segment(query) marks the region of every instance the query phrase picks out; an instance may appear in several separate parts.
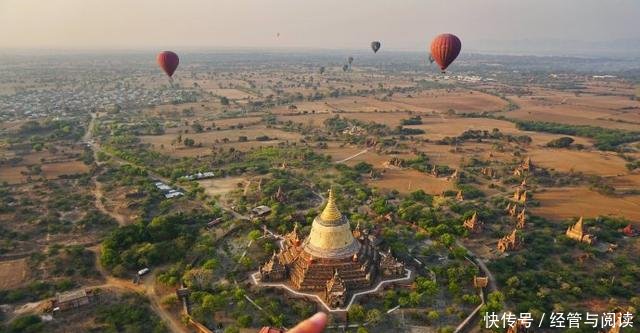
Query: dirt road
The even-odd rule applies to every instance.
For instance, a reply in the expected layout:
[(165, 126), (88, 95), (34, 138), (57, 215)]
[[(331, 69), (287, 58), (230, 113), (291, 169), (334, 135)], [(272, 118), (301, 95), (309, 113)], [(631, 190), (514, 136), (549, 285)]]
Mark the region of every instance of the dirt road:
[(90, 288), (94, 287), (111, 288), (111, 287), (143, 294), (149, 299), (151, 308), (165, 323), (172, 332), (177, 333), (188, 333), (189, 331), (180, 321), (179, 319), (174, 317), (169, 311), (162, 307), (160, 298), (156, 292), (155, 287), (155, 272), (148, 275), (141, 280), (142, 284), (136, 284), (129, 280), (117, 278), (110, 275), (99, 263), (99, 259), (101, 248), (98, 244), (88, 249), (95, 253), (96, 257), (95, 266), (96, 270), (101, 274), (105, 281), (104, 284), (96, 286), (85, 286)]

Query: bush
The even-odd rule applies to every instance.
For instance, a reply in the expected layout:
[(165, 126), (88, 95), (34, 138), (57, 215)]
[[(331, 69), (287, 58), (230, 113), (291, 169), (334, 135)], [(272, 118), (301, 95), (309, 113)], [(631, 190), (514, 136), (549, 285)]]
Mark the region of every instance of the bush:
[(42, 332), (44, 325), (39, 317), (35, 315), (30, 315), (26, 316), (20, 317), (11, 322), (8, 328), (8, 333), (29, 333)]
[(353, 304), (349, 310), (348, 313), (348, 317), (350, 321), (357, 322), (362, 322), (365, 318), (365, 311), (363, 306), (359, 304)]
[(566, 148), (570, 146), (574, 141), (574, 139), (570, 137), (560, 137), (562, 138), (555, 139), (551, 141), (546, 144), (547, 147), (558, 148)]

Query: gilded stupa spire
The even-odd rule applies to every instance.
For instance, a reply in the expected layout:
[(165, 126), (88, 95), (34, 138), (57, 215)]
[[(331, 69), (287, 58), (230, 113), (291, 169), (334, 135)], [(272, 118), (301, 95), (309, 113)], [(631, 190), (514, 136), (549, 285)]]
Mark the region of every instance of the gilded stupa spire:
[(327, 204), (324, 209), (320, 216), (320, 220), (327, 222), (337, 221), (341, 219), (343, 214), (339, 211), (335, 202), (335, 197), (334, 197), (332, 189), (329, 189), (328, 200)]
[(573, 227), (574, 230), (579, 230), (577, 231), (583, 232), (583, 218), (582, 215)]

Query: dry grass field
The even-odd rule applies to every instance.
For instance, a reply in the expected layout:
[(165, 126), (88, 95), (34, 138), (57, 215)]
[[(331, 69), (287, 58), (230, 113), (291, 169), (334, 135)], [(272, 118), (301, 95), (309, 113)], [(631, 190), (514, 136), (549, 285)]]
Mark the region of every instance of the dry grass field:
[(89, 167), (81, 161), (68, 161), (70, 162), (50, 163), (41, 165), (43, 175), (48, 179), (52, 179), (57, 178), (63, 175), (72, 175), (82, 173), (89, 173)]
[(0, 169), (0, 182), (6, 182), (9, 184), (18, 184), (22, 183), (26, 181), (28, 176), (23, 174), (28, 172), (27, 168), (23, 166), (2, 166)]
[(28, 261), (27, 257), (22, 259), (4, 261), (0, 262), (0, 290), (8, 290), (20, 287), (26, 284), (29, 278), (29, 270)]
[(218, 195), (223, 196), (231, 191), (235, 190), (239, 188), (238, 184), (242, 184), (243, 187), (246, 183), (246, 179), (243, 177), (227, 177), (223, 178), (219, 178), (207, 179), (198, 181), (199, 184), (205, 189), (205, 193), (210, 196), (214, 197)]
[(580, 172), (604, 176), (617, 176), (625, 174), (628, 172), (625, 166), (626, 161), (612, 153), (597, 151), (577, 151), (562, 149), (534, 149), (529, 151), (528, 155), (537, 165), (563, 172)]
[(441, 112), (445, 112), (451, 109), (457, 112), (474, 113), (498, 111), (507, 105), (507, 102), (495, 96), (475, 91), (456, 89), (455, 91), (437, 90), (428, 91), (412, 97), (394, 98), (393, 101), (410, 109), (417, 108), (417, 109), (424, 108)]
[(410, 193), (421, 189), (427, 193), (436, 195), (440, 194), (444, 191), (453, 189), (454, 187), (452, 182), (448, 181), (444, 178), (437, 178), (418, 171), (411, 169), (395, 170), (397, 169), (386, 169), (380, 180), (367, 180), (367, 184), (375, 188), (382, 190), (396, 190), (404, 194)]
[[(157, 151), (179, 157), (188, 156), (204, 156), (210, 154), (212, 148), (225, 147), (233, 147), (240, 150), (248, 150), (254, 147), (276, 145), (281, 142), (297, 142), (302, 138), (301, 134), (293, 132), (288, 132), (259, 125), (238, 129), (182, 134), (182, 140), (189, 138), (194, 140), (196, 146), (188, 147), (181, 143), (175, 142), (179, 134), (175, 133), (171, 133), (159, 135), (140, 136), (141, 142), (151, 144), (153, 149)], [(261, 141), (257, 141), (256, 137), (267, 135), (271, 140)], [(239, 142), (240, 136), (246, 136), (248, 141), (244, 142)], [(224, 142), (226, 138), (229, 142)], [(201, 143), (202, 147), (198, 147)]]
[(605, 216), (609, 216), (624, 217), (636, 224), (640, 226), (640, 195), (620, 197), (609, 197), (590, 190), (584, 187), (569, 187), (565, 188), (554, 188), (535, 193), (535, 199), (541, 201), (541, 206), (532, 208), (532, 213), (554, 220), (562, 220), (580, 216), (588, 217)]
[(627, 96), (613, 95), (601, 96), (603, 95), (582, 94), (578, 96), (574, 94), (544, 90), (535, 90), (534, 95), (521, 97), (513, 96), (508, 97), (519, 105), (521, 109), (501, 114), (513, 119), (543, 121), (577, 125), (588, 125), (627, 130), (637, 130), (640, 122), (640, 101), (632, 100)]

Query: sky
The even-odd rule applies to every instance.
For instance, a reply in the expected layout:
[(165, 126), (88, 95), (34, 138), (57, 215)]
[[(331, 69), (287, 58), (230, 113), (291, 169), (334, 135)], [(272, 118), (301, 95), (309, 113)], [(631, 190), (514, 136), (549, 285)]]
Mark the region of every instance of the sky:
[(594, 42), (621, 48), (640, 41), (640, 0), (172, 0), (0, 0), (0, 49), (50, 49), (93, 50), (263, 48), (356, 49), (367, 46), (373, 40), (380, 40), (386, 50), (424, 50), (431, 39), (439, 33), (448, 32), (458, 35), (463, 40), (463, 49), (485, 51), (518, 50), (533, 45), (551, 45), (556, 48), (573, 45), (586, 49)]

